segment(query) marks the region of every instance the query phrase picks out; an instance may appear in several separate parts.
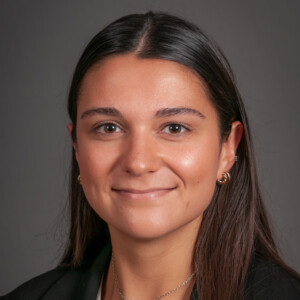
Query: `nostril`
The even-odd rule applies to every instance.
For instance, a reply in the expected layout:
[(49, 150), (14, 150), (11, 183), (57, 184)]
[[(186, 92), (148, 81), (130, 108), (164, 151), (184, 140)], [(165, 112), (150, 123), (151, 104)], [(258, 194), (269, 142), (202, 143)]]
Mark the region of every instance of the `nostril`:
[[(124, 151), (124, 154), (122, 158), (121, 167), (126, 173), (138, 176), (147, 173), (152, 173), (156, 171), (160, 168), (160, 159), (155, 148), (148, 147), (142, 151), (136, 151), (137, 149), (132, 147), (129, 151)], [(145, 148), (147, 147), (142, 147)]]

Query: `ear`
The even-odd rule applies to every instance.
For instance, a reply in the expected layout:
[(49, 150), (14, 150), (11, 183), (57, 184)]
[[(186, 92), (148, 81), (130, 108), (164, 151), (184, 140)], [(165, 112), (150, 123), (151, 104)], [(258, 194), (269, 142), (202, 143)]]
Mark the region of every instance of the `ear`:
[(223, 177), (223, 173), (228, 172), (229, 172), (233, 165), (235, 161), (235, 157), (237, 148), (241, 140), (243, 133), (243, 126), (240, 121), (236, 121), (232, 123), (232, 126), (231, 131), (227, 140), (223, 142), (220, 155), (219, 162), (219, 166), (218, 171), (217, 178), (220, 179)]
[(74, 149), (76, 155), (76, 159), (78, 162), (78, 148), (76, 142), (73, 141), (72, 134), (73, 125), (74, 124), (71, 123), (67, 124), (67, 126), (68, 134), (71, 140), (72, 145)]

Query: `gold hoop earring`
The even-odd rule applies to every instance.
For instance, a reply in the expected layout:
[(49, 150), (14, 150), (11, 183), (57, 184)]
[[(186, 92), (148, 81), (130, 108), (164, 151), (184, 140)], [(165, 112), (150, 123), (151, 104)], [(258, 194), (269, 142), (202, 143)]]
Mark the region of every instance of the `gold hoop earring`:
[(230, 178), (230, 173), (228, 172), (226, 172), (221, 175), (223, 175), (222, 178), (217, 180), (219, 184), (225, 184), (229, 182), (231, 177)]
[(77, 178), (78, 183), (81, 185), (82, 184), (81, 179), (80, 173)]

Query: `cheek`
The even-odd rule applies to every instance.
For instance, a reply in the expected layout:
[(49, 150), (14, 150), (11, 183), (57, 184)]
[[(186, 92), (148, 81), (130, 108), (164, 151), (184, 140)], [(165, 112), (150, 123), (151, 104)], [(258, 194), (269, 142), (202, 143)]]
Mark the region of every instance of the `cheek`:
[(91, 192), (95, 194), (99, 192), (99, 186), (101, 191), (107, 186), (107, 183), (110, 179), (109, 175), (112, 168), (114, 164), (117, 159), (112, 151), (106, 151), (106, 147), (100, 147), (97, 143), (88, 141), (81, 144), (81, 146), (77, 155), (77, 159), (79, 167), (82, 180), (82, 184), (85, 191), (87, 197)]
[(182, 187), (181, 191), (182, 193), (181, 197), (183, 198), (187, 209), (193, 209), (196, 214), (202, 214), (209, 204), (212, 198), (215, 189), (219, 162), (219, 156), (218, 147), (210, 147), (209, 143), (201, 146), (193, 146), (177, 151), (172, 157), (173, 161), (172, 163), (174, 167), (173, 170), (180, 179)]
[[(99, 158), (99, 154), (91, 149), (87, 146), (81, 148), (79, 153), (78, 154), (78, 163), (82, 180), (85, 182), (92, 182), (97, 179), (97, 177), (101, 176), (102, 171), (103, 173), (103, 166), (100, 162), (102, 158)], [(101, 167), (100, 169), (100, 163)]]
[(116, 159), (114, 156), (112, 151), (106, 151), (105, 147), (101, 147), (96, 143), (92, 143), (88, 141), (81, 144), (83, 145), (79, 149), (77, 159), (79, 167), (81, 177), (82, 187), (87, 200), (90, 205), (99, 216), (105, 220), (107, 219), (106, 217), (107, 211), (113, 211), (113, 209), (109, 197), (111, 177), (111, 170), (114, 164)]
[(216, 182), (218, 166), (219, 164), (219, 156), (218, 147), (211, 147), (209, 143), (204, 145), (198, 145), (196, 146), (192, 145), (183, 149), (179, 149), (172, 154), (172, 165), (177, 167), (175, 171), (181, 178), (185, 184), (200, 184), (204, 181), (211, 181)]

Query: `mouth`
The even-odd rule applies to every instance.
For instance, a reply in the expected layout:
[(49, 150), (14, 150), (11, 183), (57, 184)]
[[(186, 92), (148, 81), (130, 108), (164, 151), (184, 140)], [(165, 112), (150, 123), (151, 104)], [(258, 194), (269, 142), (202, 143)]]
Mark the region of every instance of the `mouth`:
[(112, 188), (112, 191), (121, 196), (128, 199), (137, 200), (144, 200), (148, 199), (153, 200), (161, 197), (169, 193), (177, 188), (178, 187), (173, 187), (169, 188), (158, 188), (142, 189), (120, 188)]

